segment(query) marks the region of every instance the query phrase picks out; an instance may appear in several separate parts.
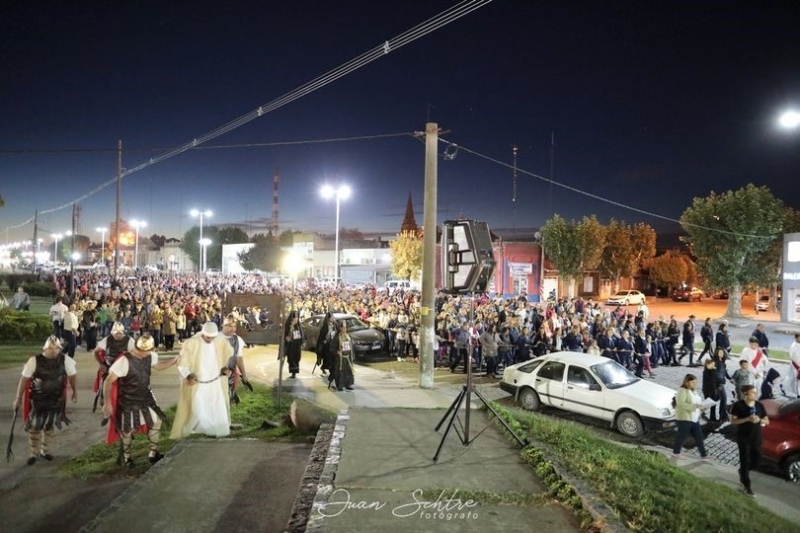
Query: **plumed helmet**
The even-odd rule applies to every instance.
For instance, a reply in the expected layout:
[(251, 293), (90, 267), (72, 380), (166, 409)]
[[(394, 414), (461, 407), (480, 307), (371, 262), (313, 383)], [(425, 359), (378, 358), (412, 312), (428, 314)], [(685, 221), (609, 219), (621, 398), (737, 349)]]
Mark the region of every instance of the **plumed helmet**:
[(135, 347), (138, 351), (149, 352), (153, 350), (155, 346), (153, 337), (149, 334), (145, 333), (136, 340)]
[(61, 343), (57, 336), (51, 335), (46, 340), (43, 346), (43, 351), (51, 348), (56, 348), (61, 349)]
[(111, 332), (112, 335), (120, 334), (124, 335), (125, 333), (125, 328), (123, 324), (119, 322), (115, 322), (112, 327)]

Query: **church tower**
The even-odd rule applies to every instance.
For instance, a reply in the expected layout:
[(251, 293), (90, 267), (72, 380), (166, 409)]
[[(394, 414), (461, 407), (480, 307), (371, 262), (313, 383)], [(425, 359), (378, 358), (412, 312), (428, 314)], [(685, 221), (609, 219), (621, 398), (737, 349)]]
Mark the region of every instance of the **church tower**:
[(407, 202), (405, 215), (400, 229), (400, 234), (407, 232), (412, 232), (418, 236), (421, 234), (419, 226), (417, 224), (415, 219), (411, 194), (409, 193)]

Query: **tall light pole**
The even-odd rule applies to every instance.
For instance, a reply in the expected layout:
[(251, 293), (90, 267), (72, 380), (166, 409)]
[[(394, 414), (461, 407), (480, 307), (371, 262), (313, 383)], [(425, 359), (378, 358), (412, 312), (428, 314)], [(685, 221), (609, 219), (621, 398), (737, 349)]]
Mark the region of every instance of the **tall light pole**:
[(56, 264), (58, 260), (58, 242), (62, 237), (61, 233), (57, 233), (52, 235), (54, 239), (54, 254), (53, 263)]
[(101, 261), (105, 266), (104, 251), (104, 243), (105, 241), (104, 236), (107, 229), (108, 228), (98, 227), (96, 231), (101, 233)]
[(147, 226), (147, 222), (143, 221), (132, 220), (130, 223), (135, 229), (135, 245), (134, 264), (134, 268), (138, 268), (138, 255), (139, 233), (139, 229)]
[[(204, 217), (209, 217), (213, 215), (212, 211), (208, 210), (201, 211), (193, 208), (190, 212), (191, 216), (195, 217), (199, 217), (199, 239), (198, 243), (203, 240), (203, 225)], [(205, 272), (206, 268), (206, 264), (205, 247), (201, 244), (200, 264), (201, 268), (200, 267), (201, 272)]]
[(211, 239), (203, 238), (198, 241), (201, 247), (202, 269), (201, 271), (204, 272), (206, 271), (206, 251), (208, 246), (212, 243)]
[(349, 197), (351, 193), (350, 187), (346, 185), (340, 185), (335, 188), (329, 185), (324, 185), (320, 192), (323, 198), (328, 199), (335, 196), (336, 208), (335, 244), (335, 268), (334, 277), (338, 285), (340, 278), (339, 249), (339, 231), (340, 209), (340, 201)]

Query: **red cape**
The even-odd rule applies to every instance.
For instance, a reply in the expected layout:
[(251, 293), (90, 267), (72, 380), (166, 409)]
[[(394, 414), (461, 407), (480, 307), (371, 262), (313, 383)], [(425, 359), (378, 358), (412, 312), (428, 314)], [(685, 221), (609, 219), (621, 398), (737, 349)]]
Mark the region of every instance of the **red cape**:
[[(112, 444), (122, 437), (117, 430), (116, 426), (118, 393), (119, 378), (111, 384), (110, 398), (104, 398), (104, 402), (109, 402), (112, 407), (112, 414), (108, 421), (108, 426), (106, 440), (106, 444)], [(149, 429), (142, 418), (142, 423), (138, 428), (133, 431), (133, 434), (138, 433), (148, 434)]]

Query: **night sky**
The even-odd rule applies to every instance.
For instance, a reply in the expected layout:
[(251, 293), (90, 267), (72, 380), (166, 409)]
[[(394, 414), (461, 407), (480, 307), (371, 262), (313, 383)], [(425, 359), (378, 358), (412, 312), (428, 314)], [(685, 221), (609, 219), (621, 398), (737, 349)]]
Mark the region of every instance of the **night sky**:
[[(492, 229), (537, 227), (556, 212), (573, 219), (589, 214), (651, 224), (659, 231), (680, 231), (676, 220), (695, 197), (755, 184), (767, 186), (787, 204), (800, 209), (800, 132), (778, 131), (774, 122), (781, 109), (800, 106), (800, 5), (789, 2), (563, 2), (495, 1), (311, 93), (201, 146), (124, 177), (121, 217), (148, 221), (145, 233), (179, 237), (196, 222), (187, 214), (192, 207), (215, 212), (206, 224), (240, 223), (263, 229), (272, 215), (272, 181), (275, 168), (280, 168), (280, 228), (332, 232), (335, 224), (335, 204), (318, 196), (324, 182), (350, 184), (354, 194), (341, 205), (341, 226), (369, 232), (399, 230), (409, 192), (422, 224), (425, 144), (411, 135), (433, 120), (445, 131), (442, 138), (461, 146), (453, 160), (439, 159), (438, 221), (463, 216), (487, 221)], [(457, 4), (453, 1), (265, 2), (115, 2), (107, 7), (48, 2), (6, 2), (0, 10), (0, 191), (7, 205), (0, 209), (0, 242), (33, 238), (33, 212), (40, 210), (41, 236), (70, 229), (71, 203), (80, 198), (82, 231), (100, 241), (95, 229), (114, 220), (116, 186), (100, 187), (116, 177), (118, 139), (124, 143), (123, 167), (133, 168), (283, 96)], [(542, 181), (552, 172), (557, 183), (643, 211), (636, 211)], [(512, 148), (519, 146), (516, 198), (513, 202)]]

